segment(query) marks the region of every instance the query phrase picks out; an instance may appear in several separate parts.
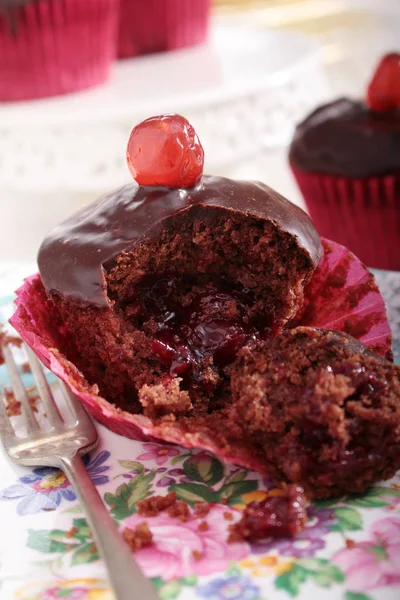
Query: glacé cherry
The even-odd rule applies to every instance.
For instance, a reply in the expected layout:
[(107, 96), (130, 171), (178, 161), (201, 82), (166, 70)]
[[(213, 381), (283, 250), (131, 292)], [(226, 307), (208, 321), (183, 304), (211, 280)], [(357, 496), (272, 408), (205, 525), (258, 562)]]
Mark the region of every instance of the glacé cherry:
[(370, 109), (379, 112), (386, 112), (400, 109), (400, 53), (391, 53), (384, 56), (381, 60), (368, 87), (367, 94), (367, 104)]
[(140, 186), (161, 186), (179, 188), (189, 188), (195, 186), (202, 176), (204, 160), (204, 151), (197, 135), (191, 124), (182, 116), (175, 114), (169, 114), (150, 118), (140, 123), (132, 130), (127, 147), (127, 160), (129, 169), (133, 177)]

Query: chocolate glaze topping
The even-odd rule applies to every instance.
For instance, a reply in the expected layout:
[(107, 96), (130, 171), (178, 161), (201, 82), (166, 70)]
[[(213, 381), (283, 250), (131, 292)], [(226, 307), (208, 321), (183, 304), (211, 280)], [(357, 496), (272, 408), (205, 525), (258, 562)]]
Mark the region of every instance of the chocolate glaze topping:
[(400, 110), (383, 113), (371, 111), (363, 102), (342, 98), (330, 103), (319, 107), (298, 125), (290, 147), (289, 158), (294, 167), (304, 171), (350, 177), (364, 177), (400, 173)]
[(127, 185), (95, 202), (74, 215), (51, 231), (44, 240), (38, 253), (38, 265), (45, 288), (77, 301), (89, 303), (98, 306), (107, 306), (104, 272), (111, 268), (117, 255), (124, 251), (129, 251), (140, 241), (154, 237), (164, 227), (168, 227), (168, 218), (182, 215), (190, 222), (201, 218), (205, 210), (208, 218), (217, 221), (228, 212), (244, 214), (272, 222), (279, 228), (296, 236), (299, 244), (309, 256), (312, 263), (317, 266), (323, 252), (319, 236), (307, 214), (267, 186), (257, 182), (237, 181), (225, 178), (204, 176), (198, 186), (190, 189), (183, 189), (156, 187), (140, 187), (134, 183)]

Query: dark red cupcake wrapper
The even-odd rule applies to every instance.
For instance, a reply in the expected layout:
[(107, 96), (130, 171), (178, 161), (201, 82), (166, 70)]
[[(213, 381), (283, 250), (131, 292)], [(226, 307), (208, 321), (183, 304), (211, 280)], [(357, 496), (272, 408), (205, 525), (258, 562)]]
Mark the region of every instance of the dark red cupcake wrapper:
[(143, 54), (177, 49), (199, 44), (205, 41), (207, 34), (209, 18), (210, 0), (121, 0), (121, 10), (118, 54), (119, 58), (127, 58)]
[(12, 101), (38, 98), (74, 92), (102, 83), (106, 80), (116, 52), (116, 41), (119, 0), (38, 0), (23, 6), (0, 12), (0, 101)]
[(298, 170), (292, 163), (291, 167), (312, 219), (320, 234), (346, 246), (366, 264), (370, 267), (391, 270), (400, 270), (400, 175), (392, 175), (357, 179), (303, 172)]

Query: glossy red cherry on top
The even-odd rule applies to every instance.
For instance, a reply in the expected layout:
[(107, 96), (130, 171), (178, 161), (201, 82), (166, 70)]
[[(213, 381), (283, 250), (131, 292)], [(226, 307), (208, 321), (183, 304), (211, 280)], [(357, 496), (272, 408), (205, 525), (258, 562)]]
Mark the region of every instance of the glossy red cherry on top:
[(400, 109), (400, 53), (391, 53), (384, 56), (381, 60), (368, 87), (367, 94), (367, 105), (372, 110), (382, 112), (392, 111)]
[(130, 172), (138, 184), (144, 186), (161, 186), (181, 188), (188, 188), (194, 186), (202, 176), (204, 160), (204, 151), (195, 131), (191, 124), (182, 116), (175, 114), (168, 114), (150, 118), (140, 123), (132, 130), (127, 147), (127, 159)]

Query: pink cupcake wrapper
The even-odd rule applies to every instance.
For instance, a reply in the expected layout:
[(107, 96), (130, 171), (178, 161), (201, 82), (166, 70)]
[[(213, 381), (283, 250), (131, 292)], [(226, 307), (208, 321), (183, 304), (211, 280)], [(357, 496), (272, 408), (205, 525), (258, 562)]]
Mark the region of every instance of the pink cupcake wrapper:
[(199, 44), (205, 41), (208, 29), (210, 0), (151, 0), (121, 0), (121, 9), (118, 56), (123, 59), (146, 53), (173, 50)]
[(102, 83), (107, 79), (113, 59), (115, 59), (118, 10), (118, 0), (39, 0), (25, 6), (13, 9), (15, 32), (11, 28), (9, 19), (6, 14), (0, 12), (0, 101), (12, 101), (38, 98), (74, 92)]
[(392, 270), (400, 270), (400, 175), (392, 175), (357, 179), (303, 172), (295, 168), (292, 163), (291, 168), (304, 198), (311, 217), (319, 233), (346, 246), (370, 267)]

